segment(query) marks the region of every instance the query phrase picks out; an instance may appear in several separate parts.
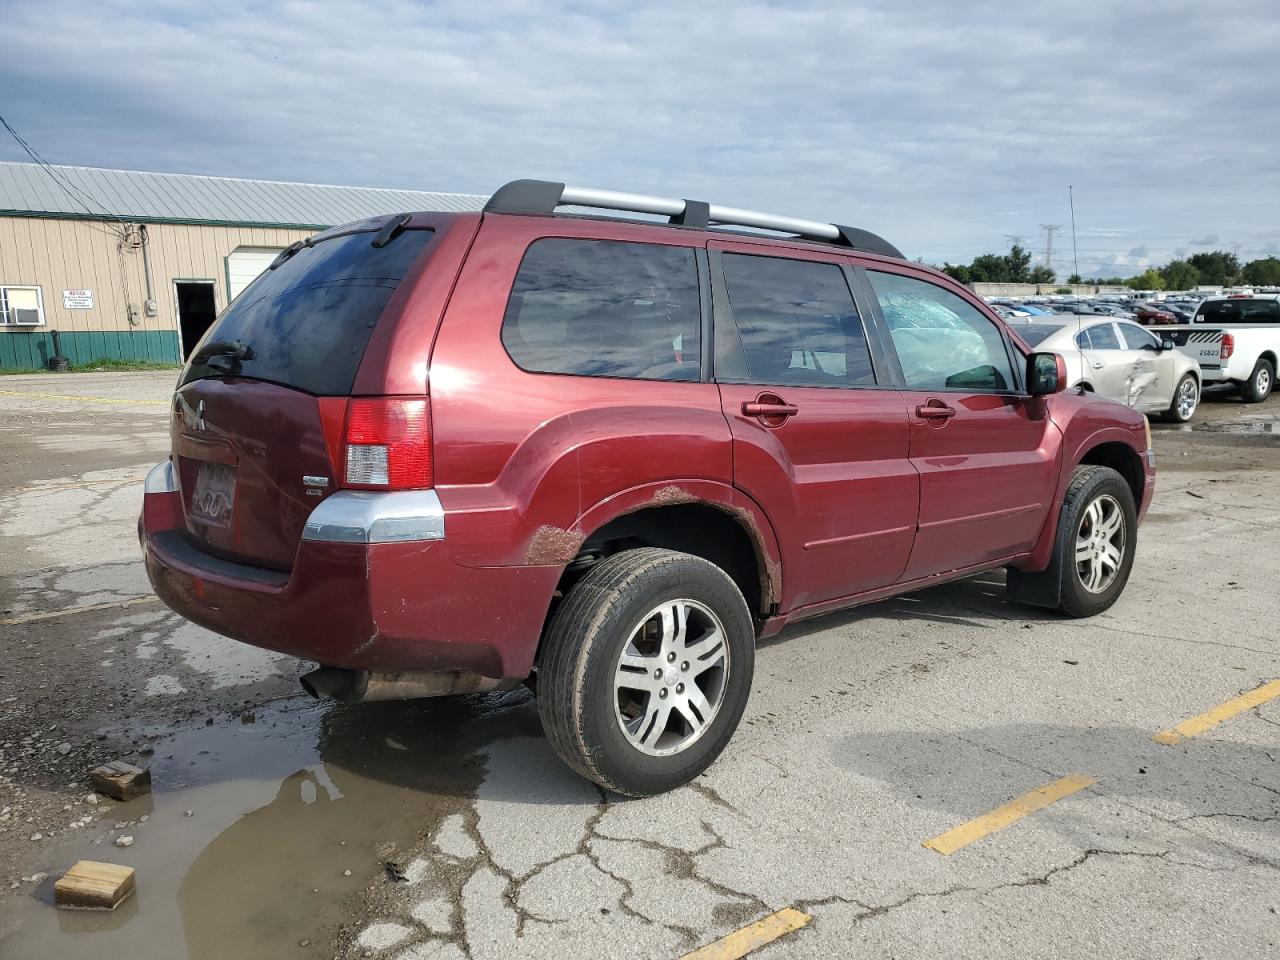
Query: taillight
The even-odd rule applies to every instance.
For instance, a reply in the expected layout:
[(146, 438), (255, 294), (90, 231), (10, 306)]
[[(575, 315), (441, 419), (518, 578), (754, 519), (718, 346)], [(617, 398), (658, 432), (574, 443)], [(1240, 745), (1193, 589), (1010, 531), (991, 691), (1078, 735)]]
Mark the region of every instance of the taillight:
[(432, 467), (430, 451), (430, 411), (426, 398), (352, 398), (348, 404), (343, 441), (343, 486), (370, 489), (426, 489), (432, 485)]
[(1222, 339), (1220, 349), (1220, 359), (1224, 361), (1230, 359), (1234, 351), (1234, 336), (1230, 333), (1224, 333)]

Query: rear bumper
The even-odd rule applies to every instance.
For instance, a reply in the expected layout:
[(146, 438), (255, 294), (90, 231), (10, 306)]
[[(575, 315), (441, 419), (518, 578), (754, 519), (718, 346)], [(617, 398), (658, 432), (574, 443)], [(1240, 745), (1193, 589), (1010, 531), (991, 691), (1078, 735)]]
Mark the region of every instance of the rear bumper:
[(253, 645), (329, 665), (368, 670), (465, 670), (495, 678), (525, 677), (530, 671), (542, 625), (561, 571), (556, 567), (463, 567), (453, 562), (444, 533), (445, 516), (434, 493), (334, 494), (317, 507), (301, 541), (291, 572), (282, 572), (230, 562), (201, 551), (187, 539), (178, 491), (162, 465), (148, 478), (139, 530), (148, 575), (158, 597), (175, 612), (210, 630)]

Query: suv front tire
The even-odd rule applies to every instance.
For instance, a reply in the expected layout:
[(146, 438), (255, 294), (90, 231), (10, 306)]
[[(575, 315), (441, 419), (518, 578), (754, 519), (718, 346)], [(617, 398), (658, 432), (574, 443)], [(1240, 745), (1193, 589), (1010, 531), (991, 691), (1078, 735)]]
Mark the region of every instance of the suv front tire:
[(668, 550), (647, 548), (619, 552), (601, 561), (571, 589), (549, 622), (538, 664), (537, 699), (542, 725), (553, 748), (571, 768), (613, 792), (636, 797), (658, 794), (692, 781), (716, 759), (736, 730), (750, 693), (754, 663), (754, 624), (738, 585), (720, 568), (702, 558)]

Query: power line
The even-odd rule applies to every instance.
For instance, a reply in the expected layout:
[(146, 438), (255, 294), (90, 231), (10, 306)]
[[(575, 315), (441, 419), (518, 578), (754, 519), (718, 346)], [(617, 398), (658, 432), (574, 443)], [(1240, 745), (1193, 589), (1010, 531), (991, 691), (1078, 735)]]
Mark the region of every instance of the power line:
[[(120, 229), (110, 231), (124, 243), (134, 245), (129, 236), (131, 228), (129, 224), (116, 215), (109, 212), (105, 205), (78, 187), (41, 156), (30, 143), (17, 132), (7, 119), (0, 115), (0, 123), (8, 132), (32, 161), (51, 178), (58, 187), (90, 217), (101, 220), (112, 219), (120, 225)], [(96, 205), (100, 211), (94, 211), (89, 205)]]

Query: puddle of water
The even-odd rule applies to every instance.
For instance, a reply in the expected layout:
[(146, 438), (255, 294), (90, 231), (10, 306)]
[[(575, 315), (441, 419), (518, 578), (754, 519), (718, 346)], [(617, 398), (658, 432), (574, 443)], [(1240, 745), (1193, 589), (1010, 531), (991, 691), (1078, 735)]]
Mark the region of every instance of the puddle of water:
[[(52, 904), (52, 877), (18, 905), (17, 929), (0, 943), (0, 954), (8, 960), (85, 957), (135, 960), (139, 956), (206, 960), (229, 957), (331, 957), (331, 933), (348, 920), (364, 887), (382, 873), (385, 860), (398, 862), (406, 846), (430, 833), (443, 818), (467, 807), (484, 774), (477, 750), (498, 737), (537, 735), (537, 718), (526, 694), (516, 693), (485, 698), (325, 707), (296, 701), (258, 712), (256, 724), (224, 724), (181, 732), (154, 745), (152, 795), (110, 809), (101, 825), (148, 815), (148, 822), (123, 830), (97, 830), (62, 851), (66, 866), (81, 858), (126, 864), (137, 869), (137, 893), (114, 914), (56, 910)], [(132, 848), (116, 848), (111, 840), (122, 833), (136, 837)]]
[(1275, 418), (1265, 417), (1231, 420), (1194, 422), (1189, 425), (1193, 432), (1222, 433), (1240, 435), (1280, 435), (1280, 423)]

